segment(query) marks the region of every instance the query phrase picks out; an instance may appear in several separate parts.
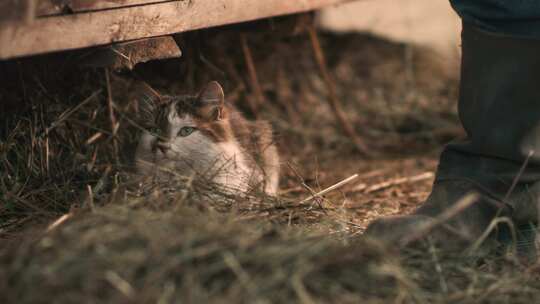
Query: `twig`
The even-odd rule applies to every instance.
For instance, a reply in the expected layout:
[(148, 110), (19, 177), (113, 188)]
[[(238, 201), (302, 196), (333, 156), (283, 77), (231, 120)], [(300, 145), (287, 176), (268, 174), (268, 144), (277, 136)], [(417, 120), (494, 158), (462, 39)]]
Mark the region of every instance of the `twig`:
[(211, 69), (222, 76), (224, 76), (227, 74), (215, 64), (213, 63), (199, 50), (199, 58), (201, 62), (205, 64)]
[(510, 230), (512, 238), (512, 250), (515, 257), (517, 254), (517, 236), (515, 227), (513, 222), (510, 218), (506, 217), (499, 217), (491, 221), (489, 225), (483, 233), (470, 247), (467, 251), (470, 253), (472, 253), (478, 250), (483, 242), (487, 239), (494, 229), (499, 228), (499, 224), (503, 223), (507, 224)]
[(105, 274), (105, 278), (108, 282), (125, 296), (129, 299), (133, 299), (136, 293), (134, 289), (129, 282), (124, 279), (119, 275), (115, 272), (108, 270)]
[(44, 142), (45, 146), (45, 166), (47, 177), (51, 178), (50, 177), (50, 151), (49, 136), (50, 135), (46, 134)]
[(118, 166), (119, 162), (119, 150), (117, 138), (116, 136), (119, 125), (117, 122), (115, 115), (112, 96), (112, 92), (111, 88), (109, 72), (108, 68), (105, 68), (105, 74), (107, 90), (107, 102), (110, 122), (111, 124), (111, 129), (113, 145), (115, 161)]
[(319, 197), (342, 186), (352, 181), (358, 177), (358, 174), (355, 174), (351, 176), (327, 188), (321, 191), (316, 193), (305, 199), (299, 202), (298, 204), (302, 204), (307, 202), (317, 197)]
[(387, 171), (389, 171), (388, 167), (383, 169), (378, 169), (361, 174), (359, 176), (360, 179), (364, 179), (373, 177), (381, 175)]
[[(287, 163), (288, 166), (291, 170), (297, 177), (300, 181), (301, 182), (301, 186), (303, 187), (312, 194), (313, 197), (316, 193), (312, 188), (307, 185), (304, 179), (294, 167), (289, 163)], [(316, 200), (316, 202), (319, 206), (319, 208), (325, 212), (324, 208), (319, 200)], [(319, 197), (315, 197), (313, 198), (317, 198)]]
[(58, 126), (70, 116), (78, 110), (83, 106), (92, 100), (102, 92), (101, 88), (93, 93), (87, 98), (73, 108), (64, 112), (60, 115), (58, 119), (51, 123), (50, 127), (46, 128), (45, 131), (45, 135), (48, 135), (52, 130)]
[(364, 155), (369, 155), (368, 148), (356, 133), (354, 129), (347, 119), (345, 114), (337, 97), (336, 90), (333, 82), (328, 71), (323, 50), (322, 50), (314, 24), (311, 24), (308, 31), (317, 63), (327, 88), (329, 96), (329, 102), (334, 114), (344, 131), (352, 140), (357, 150)]
[(111, 50), (118, 55), (128, 61), (128, 62), (131, 69), (134, 65), (134, 63), (131, 58), (119, 51), (113, 46), (112, 48), (111, 46)]
[(280, 189), (279, 192), (280, 195), (283, 195), (296, 192), (300, 192), (304, 190), (305, 188), (301, 186), (297, 186), (293, 187), (285, 189)]
[(443, 274), (443, 271), (442, 266), (437, 255), (437, 251), (435, 247), (431, 242), (430, 244), (429, 249), (430, 255), (431, 253), (432, 260), (435, 266), (435, 269), (439, 278), (439, 282), (443, 293), (446, 294), (448, 293), (448, 285)]
[(93, 213), (95, 210), (94, 199), (94, 195), (92, 189), (93, 188), (89, 185), (87, 185), (87, 192), (88, 196), (86, 201), (86, 205), (90, 207), (89, 208)]
[(241, 34), (240, 38), (241, 38), (242, 49), (244, 54), (245, 61), (249, 76), (252, 90), (257, 101), (256, 105), (249, 97), (248, 102), (254, 115), (257, 116), (258, 112), (257, 110), (260, 105), (265, 104), (265, 99), (258, 79), (256, 70), (254, 62), (250, 48), (249, 48), (245, 34)]
[(70, 213), (68, 213), (63, 215), (56, 220), (47, 227), (46, 232), (49, 232), (55, 229), (71, 217), (73, 215)]
[(375, 192), (389, 187), (398, 185), (408, 183), (416, 182), (428, 179), (433, 178), (434, 174), (431, 172), (426, 172), (421, 174), (409, 177), (404, 177), (390, 180), (386, 181), (367, 187), (364, 192), (367, 193)]
[(518, 173), (513, 180), (511, 186), (505, 195), (504, 199), (503, 197), (503, 202), (507, 202), (509, 198), (516, 186), (524, 172), (527, 166), (530, 159), (534, 154), (534, 150), (530, 150), (527, 156), (519, 170)]
[(96, 141), (104, 135), (102, 132), (98, 132), (96, 133), (89, 138), (85, 143), (86, 145), (90, 145)]
[(287, 165), (300, 181), (302, 187), (312, 193), (312, 194), (316, 192), (315, 191), (305, 183), (305, 181), (301, 174), (290, 164), (292, 163), (287, 162)]
[(351, 189), (350, 193), (364, 192), (364, 191), (367, 187), (368, 186), (364, 183), (360, 183), (355, 186), (355, 187)]

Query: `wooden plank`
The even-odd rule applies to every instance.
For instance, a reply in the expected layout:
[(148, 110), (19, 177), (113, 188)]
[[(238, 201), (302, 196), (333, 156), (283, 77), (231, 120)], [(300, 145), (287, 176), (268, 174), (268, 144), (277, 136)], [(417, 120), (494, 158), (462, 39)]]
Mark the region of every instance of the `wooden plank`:
[(29, 11), (30, 7), (29, 8), (30, 3), (28, 1), (14, 0), (0, 0), (0, 25), (9, 23), (14, 22), (23, 22), (30, 17)]
[(143, 5), (167, 2), (171, 2), (173, 1), (159, 0), (41, 0), (38, 4), (35, 16), (39, 17), (63, 14), (67, 12), (72, 13), (77, 13), (100, 10)]
[(170, 34), (209, 27), (241, 22), (280, 15), (312, 10), (324, 6), (345, 2), (345, 0), (296, 0), (292, 1), (274, 0), (185, 0), (101, 11), (34, 19), (32, 23), (9, 23), (0, 25), (0, 59), (5, 59), (22, 56), (101, 45), (117, 42)]
[(114, 70), (129, 69), (133, 69), (136, 64), (152, 60), (161, 59), (176, 58), (181, 57), (181, 51), (179, 47), (171, 36), (162, 36), (120, 43), (111, 46), (101, 47), (94, 49), (82, 56), (80, 64), (95, 67), (108, 67)]

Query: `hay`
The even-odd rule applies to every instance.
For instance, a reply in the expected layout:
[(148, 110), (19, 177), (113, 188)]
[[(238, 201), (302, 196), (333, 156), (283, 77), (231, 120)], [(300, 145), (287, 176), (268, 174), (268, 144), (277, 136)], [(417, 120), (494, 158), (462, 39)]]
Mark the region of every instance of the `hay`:
[(372, 241), (361, 238), (337, 238), (324, 234), (316, 234), (297, 227), (276, 226), (267, 222), (239, 220), (236, 214), (226, 214), (207, 211), (202, 212), (192, 207), (178, 206), (174, 212), (138, 210), (118, 205), (99, 208), (94, 213), (83, 212), (75, 215), (49, 232), (36, 231), (35, 237), (15, 242), (0, 249), (0, 301), (6, 303), (285, 303), (519, 303), (530, 303), (540, 292), (537, 265), (525, 266), (512, 259), (494, 256), (466, 258), (446, 255), (428, 246), (428, 250), (404, 252), (399, 256)]
[(28, 240), (10, 250), (1, 249), (0, 264), (5, 265), (0, 276), (0, 293), (5, 299), (4, 303), (43, 303), (52, 301), (56, 303), (91, 302), (122, 303), (220, 303), (355, 302), (368, 300), (377, 296), (392, 299), (395, 282), (391, 275), (379, 273), (379, 268), (392, 268), (395, 262), (392, 257), (383, 253), (381, 248), (365, 242), (344, 243), (322, 236), (310, 236), (303, 231), (294, 228), (282, 229), (254, 222), (240, 222), (233, 216), (225, 216), (213, 213), (201, 213), (189, 208), (181, 208), (174, 213), (152, 212), (121, 207), (100, 208), (96, 213), (77, 216), (36, 241)]

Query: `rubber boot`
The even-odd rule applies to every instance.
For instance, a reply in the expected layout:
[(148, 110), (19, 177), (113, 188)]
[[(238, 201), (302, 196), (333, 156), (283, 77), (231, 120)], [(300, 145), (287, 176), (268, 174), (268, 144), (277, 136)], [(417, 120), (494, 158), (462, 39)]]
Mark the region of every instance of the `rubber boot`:
[[(458, 110), (460, 119), (466, 131), (466, 139), (447, 144), (441, 156), (432, 192), (425, 203), (411, 215), (385, 218), (374, 221), (367, 229), (366, 234), (396, 244), (404, 245), (417, 237), (431, 236), (438, 244), (447, 248), (462, 249), (476, 242), (483, 236), (495, 217), (505, 217), (512, 220), (515, 226), (537, 222), (538, 217), (537, 208), (540, 196), (540, 67), (540, 40), (516, 38), (490, 33), (464, 23), (462, 34), (462, 57), (460, 91)], [(456, 206), (469, 192), (478, 194), (476, 201), (468, 206)]]

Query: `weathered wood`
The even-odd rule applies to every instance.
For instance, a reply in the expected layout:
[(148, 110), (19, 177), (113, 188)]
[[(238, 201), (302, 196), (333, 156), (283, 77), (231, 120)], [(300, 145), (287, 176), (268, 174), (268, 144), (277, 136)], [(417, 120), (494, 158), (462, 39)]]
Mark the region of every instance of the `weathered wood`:
[(181, 51), (174, 39), (170, 36), (156, 37), (115, 44), (115, 45), (98, 48), (83, 56), (81, 64), (96, 67), (107, 67), (114, 70), (133, 69), (136, 64), (152, 60), (161, 59), (177, 58), (181, 56)]
[(38, 3), (35, 15), (38, 17), (56, 15), (60, 15), (66, 13), (77, 13), (100, 10), (142, 5), (167, 2), (173, 2), (173, 0), (166, 1), (164, 0), (42, 0)]
[(292, 1), (274, 0), (183, 0), (123, 8), (41, 18), (37, 18), (32, 22), (12, 22), (0, 23), (0, 59), (5, 59), (28, 55), (44, 53), (61, 50), (73, 49), (157, 36), (222, 25), (311, 10), (325, 6), (347, 1), (348, 0), (296, 0)]
[(4, 24), (12, 23), (17, 22), (23, 22), (27, 19), (29, 14), (31, 11), (31, 1), (9, 0), (0, 0), (0, 28)]

